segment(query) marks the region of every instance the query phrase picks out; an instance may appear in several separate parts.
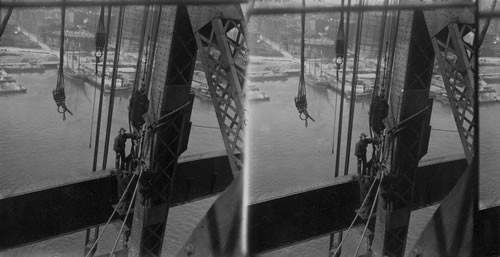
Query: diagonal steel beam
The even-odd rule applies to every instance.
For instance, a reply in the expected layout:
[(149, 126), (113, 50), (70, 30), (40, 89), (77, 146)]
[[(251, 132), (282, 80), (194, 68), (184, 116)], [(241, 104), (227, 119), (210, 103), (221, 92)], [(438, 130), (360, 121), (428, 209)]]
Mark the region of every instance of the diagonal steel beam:
[(9, 7), (7, 11), (6, 16), (3, 18), (2, 23), (0, 27), (0, 38), (1, 38), (4, 32), (9, 20), (13, 10), (13, 7)]

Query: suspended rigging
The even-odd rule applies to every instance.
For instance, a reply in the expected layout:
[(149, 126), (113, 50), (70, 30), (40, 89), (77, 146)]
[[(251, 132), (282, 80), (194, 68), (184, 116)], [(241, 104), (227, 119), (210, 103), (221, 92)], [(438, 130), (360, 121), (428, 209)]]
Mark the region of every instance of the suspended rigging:
[[(301, 13), (301, 24), (302, 28), (301, 41), (301, 69), (299, 82), (298, 93), (294, 100), (295, 100), (295, 104), (297, 109), (299, 113), (299, 118), (305, 121), (305, 127), (309, 126), (308, 125), (308, 118), (314, 122), (315, 120), (308, 114), (307, 107), (306, 88), (304, 76), (304, 64), (305, 60), (304, 56), (305, 46), (305, 13)], [(305, 7), (305, 0), (302, 1), (302, 6)]]
[[(355, 50), (353, 64), (353, 74), (351, 82), (351, 96), (349, 114), (348, 128), (347, 133), (347, 142), (346, 149), (344, 173), (347, 174), (349, 170), (350, 152), (351, 145), (353, 124), (356, 95), (356, 88), (358, 75), (359, 57), (361, 41), (362, 32), (363, 16), (363, 12), (358, 13), (357, 22), (356, 35)], [(359, 6), (364, 5), (364, 0), (359, 0)]]
[[(335, 41), (335, 48), (336, 56), (335, 60), (336, 68), (336, 88), (339, 89), (339, 71), (341, 67), (345, 60), (345, 49), (344, 26), (344, 13), (345, 12), (341, 11), (340, 22), (339, 20), (339, 25)], [(335, 98), (334, 116), (333, 131), (332, 150), (332, 154), (334, 153), (335, 141), (335, 131), (337, 116), (337, 114), (338, 92)], [(341, 6), (344, 7), (344, 0), (341, 1)]]
[[(100, 16), (96, 33), (95, 38), (96, 52), (95, 50), (96, 64), (95, 80), (97, 83), (98, 75), (98, 64), (100, 59), (103, 55), (103, 51), (106, 43), (106, 32), (104, 29), (104, 6), (101, 6)], [(93, 107), (92, 110), (91, 125), (89, 145), (89, 148), (91, 148), (92, 136), (93, 125), (95, 108), (95, 101), (96, 97), (97, 87), (94, 87)], [(104, 75), (104, 71), (102, 75), (103, 77)]]
[(65, 8), (63, 5), (61, 15), (62, 16), (61, 29), (60, 38), (61, 36), (60, 45), (59, 66), (58, 73), (56, 89), (53, 90), (53, 97), (56, 103), (57, 107), (57, 111), (63, 115), (63, 120), (67, 119), (65, 114), (67, 111), (70, 115), (74, 115), (67, 107), (65, 103), (65, 99), (66, 99), (65, 95), (64, 84), (64, 73), (63, 69), (64, 59), (64, 39), (65, 35), (64, 31), (65, 27)]
[[(339, 176), (340, 154), (341, 140), (342, 132), (343, 112), (345, 92), (346, 73), (347, 63), (346, 59), (347, 55), (347, 48), (349, 36), (350, 18), (350, 11), (347, 11), (346, 24), (344, 42), (343, 54), (344, 58), (343, 64), (342, 81), (341, 95), (340, 99), (339, 120), (337, 138), (337, 146), (335, 166), (335, 177)], [(347, 6), (350, 7), (351, 5), (351, 0), (348, 0)], [(347, 171), (345, 170), (343, 175), (347, 175)]]

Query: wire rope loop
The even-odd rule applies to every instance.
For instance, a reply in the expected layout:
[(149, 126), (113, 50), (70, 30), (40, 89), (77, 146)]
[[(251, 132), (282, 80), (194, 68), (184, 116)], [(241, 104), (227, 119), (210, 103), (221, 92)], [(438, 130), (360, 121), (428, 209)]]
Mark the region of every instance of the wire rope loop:
[(62, 114), (64, 114), (66, 111), (65, 105), (64, 107), (62, 104), (57, 106), (57, 111)]
[(99, 62), (100, 59), (103, 55), (103, 51), (101, 49), (97, 49), (95, 52), (95, 57), (97, 58), (97, 62)]
[(343, 64), (344, 60), (345, 59), (341, 56), (337, 56), (335, 60), (335, 62), (337, 65), (337, 69), (339, 69), (341, 64)]
[(308, 117), (307, 111), (303, 111), (305, 112), (300, 112), (299, 115), (300, 120), (302, 120), (307, 121)]

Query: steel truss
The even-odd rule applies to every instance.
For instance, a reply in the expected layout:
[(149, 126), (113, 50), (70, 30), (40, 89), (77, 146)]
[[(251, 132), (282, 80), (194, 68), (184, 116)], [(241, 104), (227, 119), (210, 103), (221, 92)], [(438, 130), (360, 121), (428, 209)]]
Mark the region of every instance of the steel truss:
[(451, 23), (433, 38), (432, 42), (434, 49), (437, 54), (436, 57), (446, 90), (455, 121), (460, 137), (464, 152), (469, 163), (471, 163), (474, 153), (473, 145), (476, 126), (474, 122), (474, 104), (476, 100), (474, 92), (474, 79), (473, 75), (475, 70), (474, 63), (474, 55), (475, 53), (473, 44), (466, 41), (464, 37), (473, 38), (476, 29), (470, 25)]
[(206, 78), (214, 107), (221, 131), (224, 143), (235, 178), (243, 166), (243, 155), (238, 156), (235, 154), (243, 152), (243, 133), (245, 120), (244, 113), (243, 87), (244, 87), (248, 48), (247, 48), (245, 28), (246, 24), (243, 20), (237, 20), (216, 18), (196, 33), (196, 40), (205, 71)]

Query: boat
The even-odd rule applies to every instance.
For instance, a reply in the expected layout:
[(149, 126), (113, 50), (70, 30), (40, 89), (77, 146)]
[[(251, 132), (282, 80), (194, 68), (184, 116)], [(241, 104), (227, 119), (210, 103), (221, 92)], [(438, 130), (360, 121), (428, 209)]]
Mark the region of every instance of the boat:
[(0, 83), (0, 94), (2, 95), (6, 94), (23, 93), (27, 93), (27, 89), (25, 88), (21, 85), (16, 83), (8, 82), (10, 83)]
[(320, 76), (319, 78), (311, 74), (307, 74), (304, 79), (305, 79), (305, 81), (306, 85), (311, 86), (321, 87), (325, 88), (330, 87), (330, 84), (326, 76)]
[(277, 81), (275, 80), (285, 81), (288, 79), (288, 75), (282, 72), (274, 70), (275, 71), (266, 71), (250, 72), (247, 74), (247, 78), (251, 81), (257, 82), (268, 81)]
[(65, 66), (63, 70), (64, 72), (64, 76), (67, 78), (74, 79), (72, 80), (84, 81), (86, 77), (83, 72), (79, 71), (77, 71), (73, 69), (68, 66), (66, 68)]
[[(116, 80), (115, 89), (115, 93), (122, 93), (129, 92), (133, 87), (133, 83), (130, 81), (126, 80), (123, 78), (119, 78)], [(106, 94), (110, 94), (111, 92), (111, 84), (109, 84), (105, 83), (105, 89), (104, 93)]]
[(250, 101), (256, 102), (263, 101), (270, 101), (270, 96), (269, 96), (262, 92), (258, 91), (248, 91), (245, 97)]
[(13, 82), (15, 83), (16, 81), (12, 76), (8, 75), (8, 74), (5, 70), (1, 69), (0, 72), (0, 83), (6, 83)]
[(300, 74), (300, 69), (287, 69), (285, 70), (281, 71), (289, 76), (299, 76)]
[(478, 99), (480, 104), (495, 103), (499, 103), (500, 101), (500, 97), (498, 94), (491, 92), (487, 93), (479, 93), (478, 95)]
[[(355, 89), (356, 99), (361, 99), (361, 98), (365, 99), (367, 98), (371, 98), (373, 93), (373, 85), (367, 84), (357, 84)], [(351, 89), (350, 82), (348, 86), (346, 83), (345, 95), (347, 100), (351, 99)]]
[(18, 84), (16, 80), (11, 76), (7, 75), (9, 74), (4, 70), (0, 70), (0, 94), (2, 95), (6, 94), (21, 93), (27, 93), (27, 89), (22, 86), (22, 85)]

